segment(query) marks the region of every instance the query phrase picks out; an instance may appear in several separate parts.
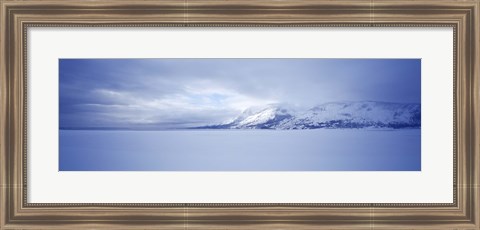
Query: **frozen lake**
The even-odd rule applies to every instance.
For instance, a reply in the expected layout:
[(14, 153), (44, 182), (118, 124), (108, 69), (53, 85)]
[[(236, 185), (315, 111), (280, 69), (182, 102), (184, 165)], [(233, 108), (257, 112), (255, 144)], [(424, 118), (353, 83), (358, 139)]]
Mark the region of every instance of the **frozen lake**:
[(312, 130), (192, 130), (144, 131), (92, 130), (60, 130), (60, 171), (417, 171), (421, 170), (421, 142), (420, 129), (386, 130), (339, 129), (316, 129)]

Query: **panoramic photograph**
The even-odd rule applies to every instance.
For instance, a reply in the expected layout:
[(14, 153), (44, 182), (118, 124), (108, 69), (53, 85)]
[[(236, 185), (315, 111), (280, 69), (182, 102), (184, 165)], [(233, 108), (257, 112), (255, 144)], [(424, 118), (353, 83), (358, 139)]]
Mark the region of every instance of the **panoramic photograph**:
[(156, 59), (59, 59), (59, 171), (421, 171), (421, 59), (346, 59), (300, 58), (160, 58)]

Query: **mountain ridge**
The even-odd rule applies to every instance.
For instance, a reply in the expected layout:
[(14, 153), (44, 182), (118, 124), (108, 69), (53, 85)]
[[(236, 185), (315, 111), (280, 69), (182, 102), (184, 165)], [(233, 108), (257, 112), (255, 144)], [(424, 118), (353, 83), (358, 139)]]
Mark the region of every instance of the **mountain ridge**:
[(421, 107), (419, 103), (404, 103), (369, 101), (359, 101), (357, 102), (330, 102), (318, 105), (305, 110), (296, 110), (280, 104), (272, 104), (256, 110), (248, 109), (234, 119), (225, 123), (199, 127), (207, 129), (277, 129), (281, 130), (300, 129), (318, 129), (322, 128), (326, 129), (341, 128), (387, 128), (391, 129), (410, 128), (421, 128)]

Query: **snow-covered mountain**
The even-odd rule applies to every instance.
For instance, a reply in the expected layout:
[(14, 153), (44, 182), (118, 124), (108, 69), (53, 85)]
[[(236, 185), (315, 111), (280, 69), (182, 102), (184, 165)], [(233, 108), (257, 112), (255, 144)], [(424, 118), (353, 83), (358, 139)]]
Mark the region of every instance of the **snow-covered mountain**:
[(280, 105), (270, 105), (264, 108), (258, 109), (249, 109), (245, 111), (234, 120), (223, 124), (207, 126), (201, 128), (222, 129), (307, 129), (330, 128), (391, 128), (395, 129), (402, 128), (420, 128), (421, 124), (421, 109), (420, 104), (408, 103), (395, 103), (368, 101), (360, 102), (335, 102), (319, 105), (304, 111), (300, 111)]

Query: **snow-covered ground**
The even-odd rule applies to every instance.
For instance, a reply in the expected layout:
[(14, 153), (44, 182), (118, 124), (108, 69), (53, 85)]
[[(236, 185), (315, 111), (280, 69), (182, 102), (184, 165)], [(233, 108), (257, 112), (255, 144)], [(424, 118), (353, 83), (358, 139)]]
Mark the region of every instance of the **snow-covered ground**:
[(421, 159), (420, 148), (421, 144), (420, 129), (400, 129), (394, 130), (338, 129), (281, 130), (188, 130), (140, 131), (60, 130), (60, 171), (67, 171), (365, 171), (421, 171)]

